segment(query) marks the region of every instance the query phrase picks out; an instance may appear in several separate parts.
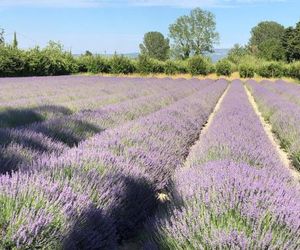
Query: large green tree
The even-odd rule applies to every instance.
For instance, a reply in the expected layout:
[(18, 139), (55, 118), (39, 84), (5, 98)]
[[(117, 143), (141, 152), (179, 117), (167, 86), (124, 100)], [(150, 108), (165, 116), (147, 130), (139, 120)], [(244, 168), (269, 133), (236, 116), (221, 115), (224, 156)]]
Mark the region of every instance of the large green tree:
[(215, 16), (210, 12), (197, 8), (192, 10), (190, 14), (179, 17), (174, 24), (171, 24), (169, 28), (170, 36), (173, 42), (173, 51), (176, 57), (180, 58), (185, 59), (193, 55), (200, 55), (206, 52), (213, 52), (213, 46), (217, 43), (219, 39), (219, 35), (216, 31), (216, 27)]
[(272, 21), (263, 21), (265, 22), (260, 22), (257, 26), (253, 27), (251, 31), (251, 35), (249, 43), (249, 47), (251, 52), (262, 58), (269, 60), (277, 60), (284, 59), (284, 50), (281, 41), (284, 34), (285, 27), (280, 24), (276, 22)]
[(282, 45), (285, 51), (285, 54), (286, 58), (289, 62), (297, 60), (300, 60), (300, 22), (298, 22), (295, 28), (291, 27), (290, 27), (286, 29), (282, 38)]
[(155, 32), (149, 32), (144, 35), (143, 43), (141, 44), (140, 45), (141, 54), (144, 55), (148, 56), (155, 59), (162, 60), (167, 60), (169, 56), (170, 45), (169, 44), (169, 39), (166, 39), (162, 33), (153, 31)]

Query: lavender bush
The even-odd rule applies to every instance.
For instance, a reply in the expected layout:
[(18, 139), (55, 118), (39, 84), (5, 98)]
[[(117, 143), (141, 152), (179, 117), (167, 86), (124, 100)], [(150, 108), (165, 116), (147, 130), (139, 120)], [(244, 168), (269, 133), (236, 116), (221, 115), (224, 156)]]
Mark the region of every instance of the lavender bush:
[[(85, 219), (81, 219), (81, 215), (75, 216), (77, 219), (69, 221), (68, 217), (57, 229), (65, 236), (65, 246), (71, 249), (81, 248), (96, 248), (102, 245), (110, 245), (110, 237), (106, 236), (107, 232), (116, 231), (115, 243), (132, 236), (139, 230), (146, 218), (154, 212), (158, 204), (157, 193), (165, 187), (177, 167), (181, 164), (188, 153), (190, 147), (197, 138), (201, 128), (205, 123), (208, 116), (212, 111), (218, 99), (227, 85), (227, 81), (220, 81), (210, 86), (206, 87), (194, 94), (152, 114), (104, 132), (82, 143), (78, 147), (65, 152), (58, 158), (53, 156), (41, 158), (28, 168), (35, 169), (32, 179), (36, 175), (41, 175), (48, 180), (58, 183), (59, 187), (68, 187), (76, 194), (89, 197), (89, 203), (85, 200), (85, 204), (93, 204), (97, 211), (101, 211), (102, 216)], [(93, 224), (97, 226), (94, 233), (84, 236), (85, 228), (93, 228)], [(101, 225), (101, 217), (111, 222), (108, 231), (106, 224)], [(43, 230), (39, 235), (30, 239), (34, 241), (38, 237), (43, 237)], [(90, 207), (86, 208), (81, 214), (89, 214)], [(49, 201), (45, 207), (51, 207), (53, 201)], [(102, 242), (102, 238), (108, 241)], [(80, 239), (75, 241), (69, 239)]]
[(158, 110), (176, 101), (193, 93), (200, 88), (204, 88), (209, 85), (212, 81), (208, 80), (206, 81), (187, 81), (184, 85), (177, 81), (178, 85), (171, 90), (167, 91), (160, 91), (160, 93), (141, 97), (117, 104), (110, 105), (98, 110), (86, 110), (70, 116), (39, 123), (35, 123), (29, 126), (17, 129), (4, 129), (0, 130), (0, 157), (1, 168), (0, 172), (5, 173), (6, 171), (18, 169), (19, 165), (29, 163), (34, 160), (45, 154), (53, 154), (58, 155), (62, 152), (97, 133), (101, 132), (108, 128), (121, 124)]
[(299, 214), (300, 204), (299, 188), (288, 184), (290, 180), (275, 175), (275, 177), (266, 169), (257, 169), (247, 164), (227, 161), (213, 161), (206, 164), (186, 169), (177, 173), (174, 183), (180, 196), (180, 200), (169, 206), (168, 212), (160, 216), (169, 218), (157, 218), (150, 226), (153, 236), (152, 240), (147, 243), (150, 249), (197, 249), (298, 249), (300, 242), (299, 232), (300, 220)]
[[(44, 177), (38, 174), (31, 175), (16, 173), (11, 176), (3, 175), (0, 178), (0, 206), (1, 210), (0, 219), (0, 224), (1, 228), (0, 235), (0, 249), (36, 249), (40, 248), (47, 249), (58, 249), (63, 247), (63, 245), (70, 246), (71, 243), (80, 245), (82, 239), (87, 242), (88, 238), (83, 237), (88, 234), (92, 235), (98, 232), (97, 242), (94, 242), (101, 248), (115, 248), (114, 240), (115, 236), (115, 232), (110, 221), (103, 217), (101, 210), (95, 208), (87, 196), (73, 192), (71, 188), (66, 185), (62, 185)], [(90, 224), (85, 222), (92, 218), (101, 218), (101, 227), (98, 223)], [(80, 223), (81, 231), (77, 230), (75, 235), (74, 227)]]
[(264, 131), (262, 125), (250, 104), (243, 86), (240, 81), (234, 81), (223, 101), (220, 109), (215, 116), (212, 123), (206, 132), (200, 136), (200, 140), (193, 148), (186, 162), (186, 167), (176, 173), (173, 185), (174, 189), (173, 200), (155, 217), (147, 225), (150, 236), (145, 240), (145, 248), (152, 249), (297, 249), (300, 243), (300, 217), (298, 212), (300, 208), (300, 185), (293, 180), (288, 169), (284, 166)]
[[(140, 78), (126, 79), (119, 80), (115, 78), (91, 77), (58, 77), (52, 78), (29, 78), (32, 81), (28, 82), (28, 78), (23, 79), (7, 79), (2, 85), (5, 100), (10, 97), (7, 101), (0, 102), (0, 127), (15, 127), (45, 120), (49, 120), (55, 118), (63, 117), (84, 109), (98, 109), (105, 105), (117, 103), (127, 100), (160, 92), (178, 87), (182, 81), (171, 81), (167, 79), (158, 80), (153, 78), (149, 80)], [(185, 81), (187, 85), (197, 88), (196, 84), (189, 84), (190, 81)], [(23, 93), (18, 99), (18, 92)], [(7, 82), (11, 84), (5, 88)], [(0, 101), (2, 96), (0, 95)]]
[(273, 82), (265, 80), (260, 83), (262, 84), (270, 90), (274, 92), (279, 94), (286, 99), (297, 104), (300, 104), (300, 87), (297, 85), (293, 83), (286, 82), (282, 80), (278, 80), (274, 82)]
[(254, 81), (248, 81), (247, 85), (251, 91), (265, 119), (272, 125), (272, 129), (279, 139), (283, 148), (290, 154), (293, 164), (299, 171), (300, 167), (300, 106), (285, 98), (279, 94), (270, 91), (262, 85)]

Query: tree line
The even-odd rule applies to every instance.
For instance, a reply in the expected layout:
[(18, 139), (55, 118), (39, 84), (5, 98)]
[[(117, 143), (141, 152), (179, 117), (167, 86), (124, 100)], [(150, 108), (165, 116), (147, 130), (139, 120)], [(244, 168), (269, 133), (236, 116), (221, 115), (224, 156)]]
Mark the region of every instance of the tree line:
[(0, 76), (29, 76), (60, 75), (86, 72), (93, 73), (128, 74), (135, 73), (145, 74), (160, 73), (169, 74), (188, 73), (193, 75), (215, 73), (228, 76), (233, 72), (239, 71), (241, 77), (252, 77), (256, 74), (265, 77), (277, 77), (286, 76), (300, 78), (300, 21), (293, 27), (286, 28), (280, 24), (272, 21), (261, 22), (252, 29), (248, 44), (243, 46), (236, 44), (229, 52), (227, 57), (214, 64), (204, 54), (211, 52), (219, 40), (219, 35), (216, 29), (215, 17), (211, 12), (196, 8), (187, 15), (182, 16), (169, 26), (169, 34), (168, 38), (158, 31), (152, 31), (146, 33), (140, 46), (140, 56), (136, 59), (130, 59), (124, 56), (116, 54), (109, 58), (99, 55), (94, 55), (88, 51), (79, 57), (74, 57), (70, 51), (65, 51), (62, 45), (52, 41), (44, 48), (37, 47), (32, 49), (24, 50), (18, 48), (17, 36), (15, 32), (12, 44), (6, 44), (4, 40), (4, 30), (0, 30)]
[(300, 60), (300, 21), (293, 27), (288, 27), (286, 28), (282, 25), (276, 22), (272, 21), (264, 21), (260, 23), (251, 29), (251, 36), (249, 41), (247, 45), (243, 46), (236, 44), (233, 49), (229, 52), (229, 56), (234, 57), (234, 56), (239, 57), (243, 55), (252, 55), (258, 58), (263, 59), (269, 61), (280, 61), (291, 62)]

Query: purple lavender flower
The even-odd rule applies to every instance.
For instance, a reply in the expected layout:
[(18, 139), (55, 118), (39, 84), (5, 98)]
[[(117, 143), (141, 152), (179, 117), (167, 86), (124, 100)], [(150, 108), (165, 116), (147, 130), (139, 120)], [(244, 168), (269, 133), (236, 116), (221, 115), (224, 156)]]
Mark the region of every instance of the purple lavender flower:
[[(279, 139), (283, 148), (290, 154), (293, 164), (299, 171), (300, 167), (300, 106), (285, 96), (289, 95), (287, 94), (281, 95), (275, 92), (269, 91), (264, 85), (256, 83), (255, 81), (248, 81), (247, 85), (250, 89), (254, 97), (258, 104), (259, 108), (262, 113), (264, 117), (272, 126), (273, 131)], [(298, 89), (287, 84), (285, 88), (288, 89)], [(293, 90), (294, 95), (296, 95), (297, 91)]]
[(97, 135), (82, 143), (76, 148), (67, 151), (58, 158), (42, 159), (30, 167), (42, 172), (46, 176), (50, 176), (59, 182), (66, 183), (79, 193), (88, 193), (95, 206), (104, 210), (107, 215), (114, 221), (119, 240), (127, 238), (134, 234), (139, 225), (153, 212), (158, 203), (157, 192), (165, 188), (174, 172), (183, 162), (192, 144), (197, 139), (201, 129), (227, 85), (227, 81), (219, 81), (190, 96), (154, 113)]
[(264, 131), (258, 117), (251, 106), (241, 81), (234, 81), (223, 101), (220, 109), (216, 114), (208, 130), (201, 135), (199, 141), (193, 148), (186, 162), (186, 167), (175, 173), (173, 199), (166, 208), (150, 221), (147, 226), (149, 234), (146, 246), (150, 245), (162, 249), (297, 249), (300, 243), (300, 218), (299, 214), (300, 206), (300, 186), (292, 177), (288, 169), (284, 166)]

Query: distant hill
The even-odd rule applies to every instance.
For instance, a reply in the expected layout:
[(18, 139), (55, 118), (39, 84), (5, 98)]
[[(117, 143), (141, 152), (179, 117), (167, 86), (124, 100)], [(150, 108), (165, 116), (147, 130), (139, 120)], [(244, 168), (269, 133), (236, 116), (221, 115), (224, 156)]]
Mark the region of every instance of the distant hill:
[(221, 59), (227, 56), (230, 49), (215, 49), (215, 52), (211, 53), (208, 53), (207, 56), (209, 56), (213, 62), (216, 62)]
[[(215, 62), (216, 62), (221, 59), (227, 56), (229, 49), (215, 49), (215, 52), (211, 53), (207, 53), (206, 55), (211, 58), (212, 61)], [(131, 58), (137, 58), (139, 54), (140, 53), (125, 53), (124, 56)], [(100, 54), (103, 56), (109, 57), (113, 56), (113, 54)], [(75, 57), (80, 56), (78, 55), (74, 55)]]

